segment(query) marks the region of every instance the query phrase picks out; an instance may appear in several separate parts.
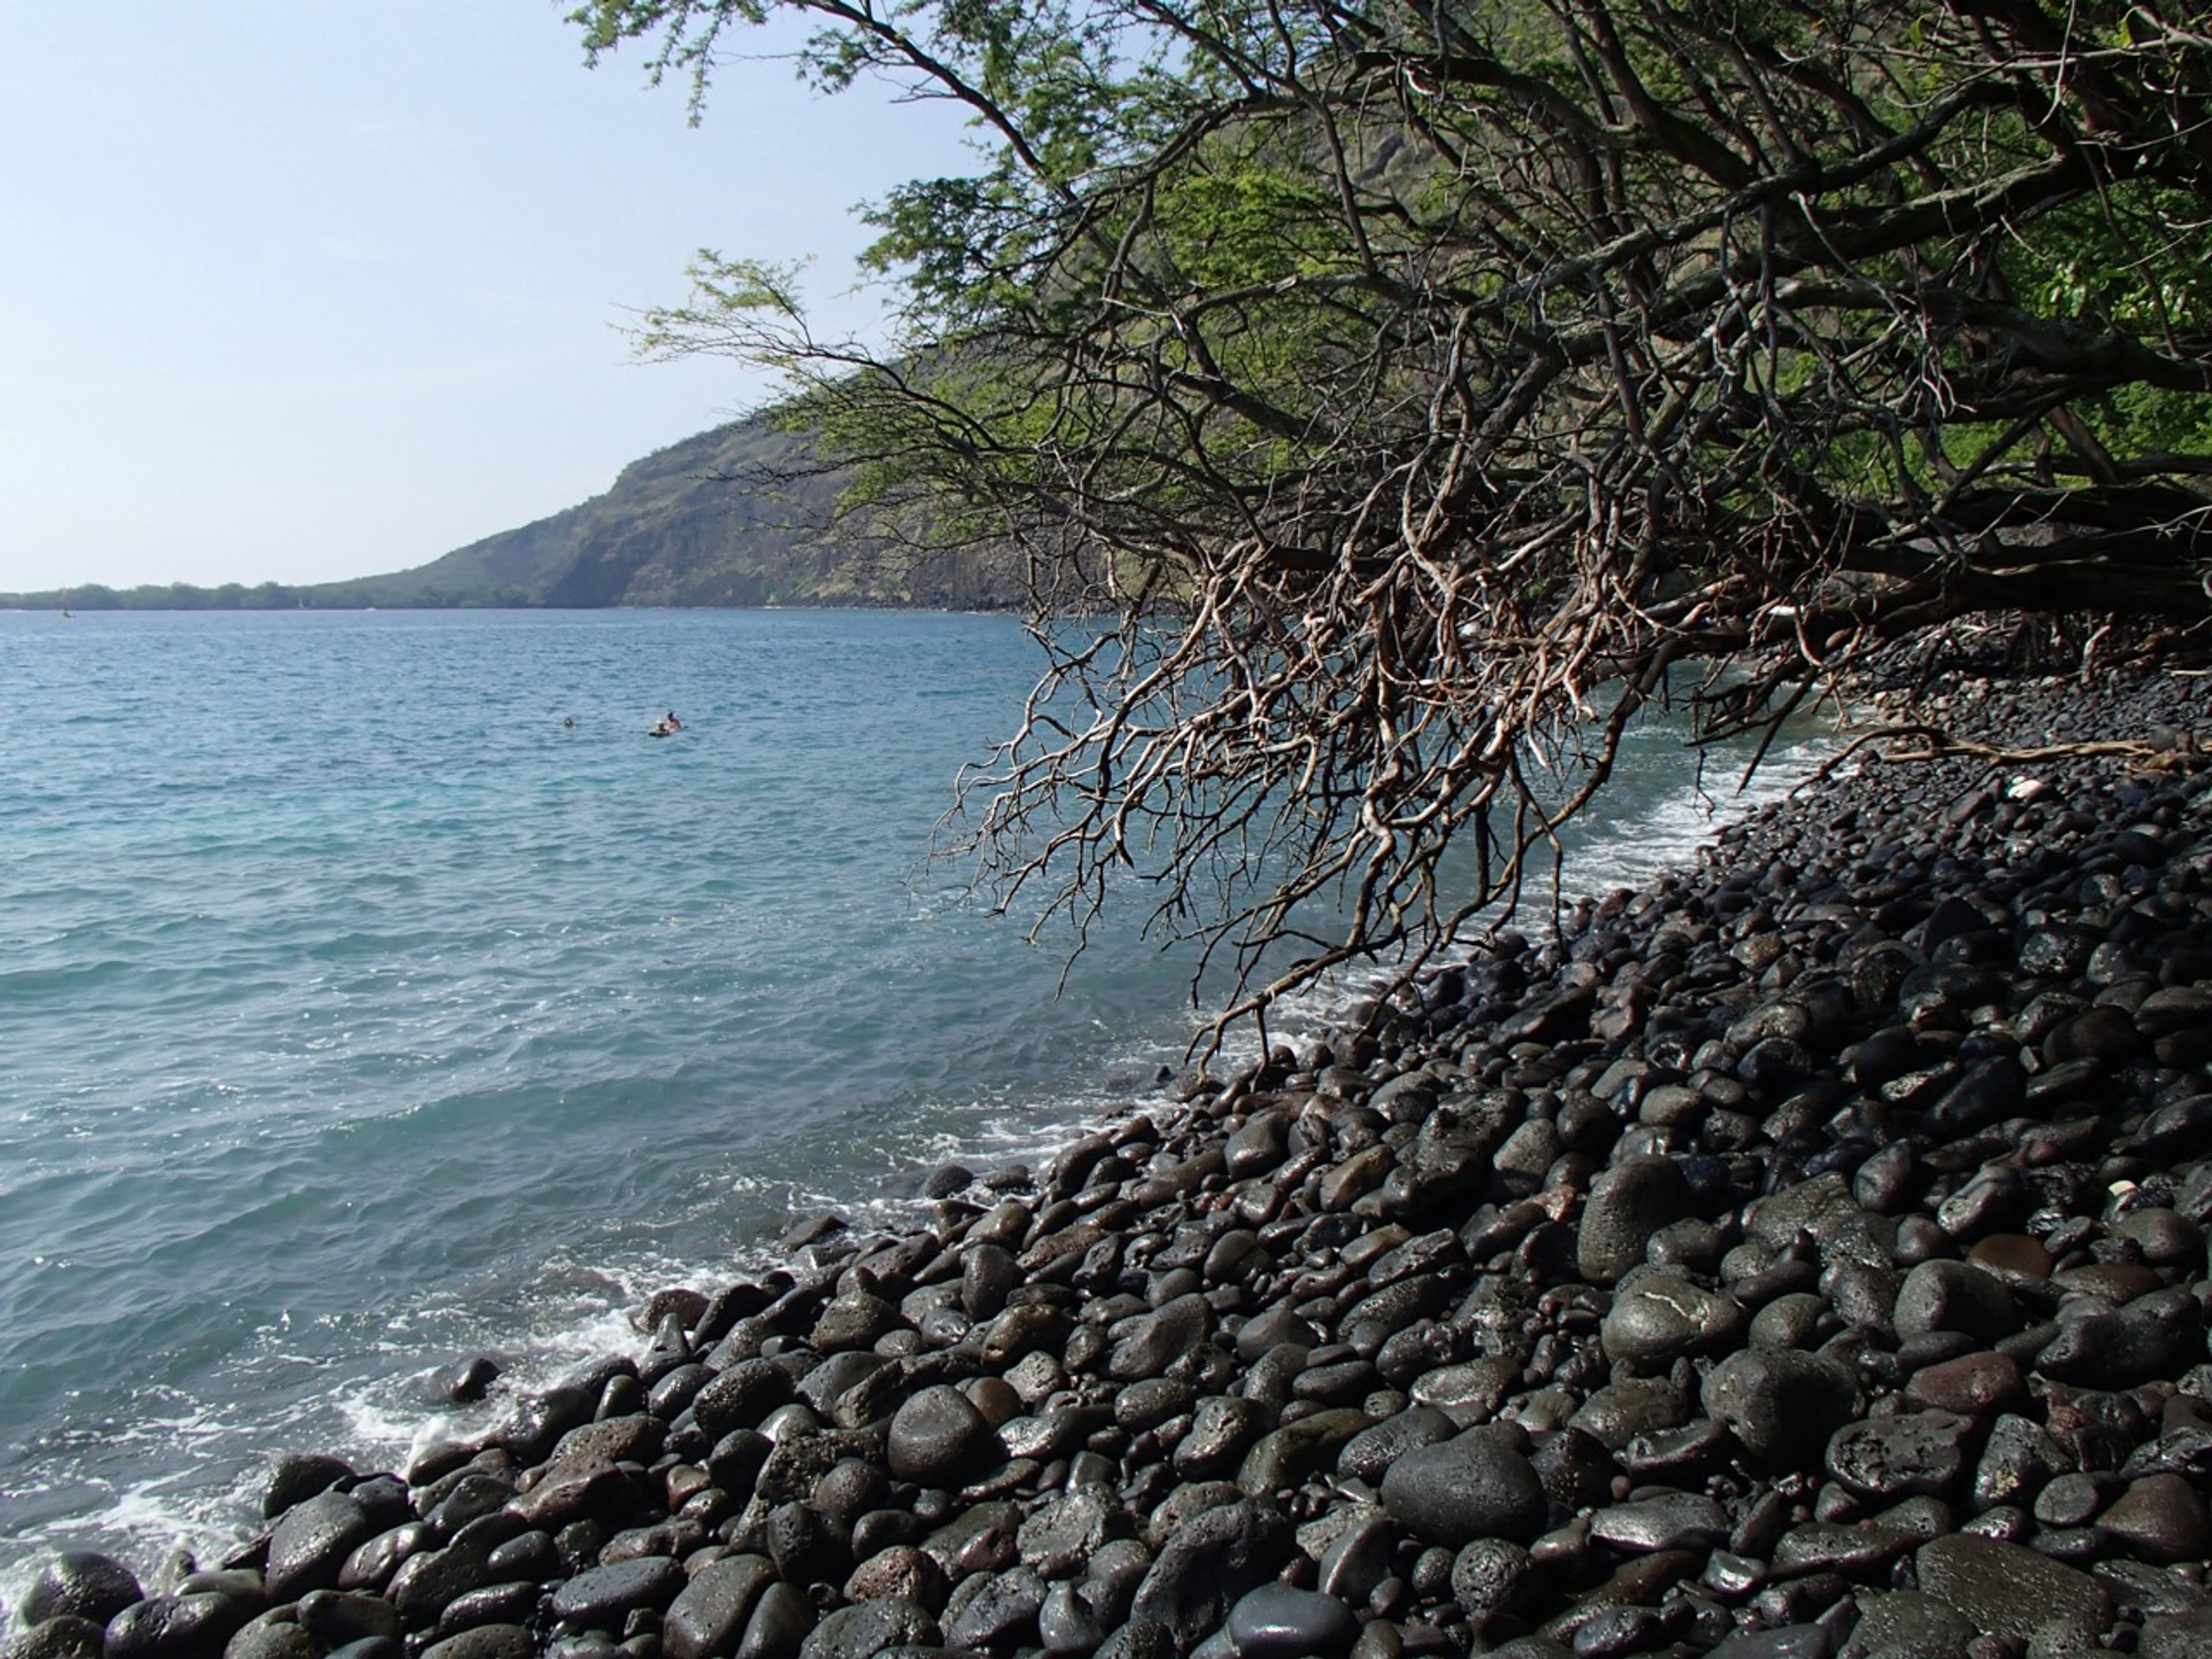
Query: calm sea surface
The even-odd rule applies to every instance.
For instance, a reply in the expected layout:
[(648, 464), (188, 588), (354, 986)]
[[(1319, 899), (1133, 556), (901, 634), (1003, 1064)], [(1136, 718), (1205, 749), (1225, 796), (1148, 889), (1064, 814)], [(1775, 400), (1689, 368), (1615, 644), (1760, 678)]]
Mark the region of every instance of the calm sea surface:
[[(1024, 945), (1021, 926), (957, 905), (951, 876), (921, 865), (956, 769), (1011, 726), (1038, 661), (1013, 621), (931, 614), (640, 612), (0, 615), (0, 1587), (9, 1603), (33, 1559), (61, 1546), (113, 1550), (146, 1572), (180, 1540), (217, 1554), (247, 1528), (272, 1449), (327, 1449), (393, 1468), (435, 1419), (434, 1374), (477, 1352), (536, 1374), (631, 1337), (623, 1315), (657, 1287), (729, 1278), (799, 1212), (903, 1200), (936, 1163), (1034, 1157), (1087, 1115), (1142, 1091), (1194, 1030), (1186, 961), (1110, 930), (1056, 995), (1061, 958)], [(1707, 825), (1676, 741), (1646, 733), (1573, 876), (1601, 890), (1683, 854)], [(665, 742), (644, 733), (669, 708), (686, 729)]]

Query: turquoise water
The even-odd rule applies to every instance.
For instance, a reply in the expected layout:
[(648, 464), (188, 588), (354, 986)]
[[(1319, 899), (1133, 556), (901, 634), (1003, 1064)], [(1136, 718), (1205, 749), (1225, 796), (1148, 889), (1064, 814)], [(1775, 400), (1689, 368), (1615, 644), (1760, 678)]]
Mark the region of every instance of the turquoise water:
[[(66, 1544), (111, 1548), (147, 1569), (180, 1538), (216, 1552), (245, 1527), (270, 1450), (327, 1449), (389, 1468), (434, 1420), (434, 1374), (480, 1351), (531, 1375), (627, 1336), (623, 1313), (659, 1286), (728, 1277), (799, 1212), (902, 1200), (936, 1162), (1029, 1157), (1179, 1059), (1192, 1028), (1188, 961), (1110, 928), (1056, 996), (1061, 957), (1024, 945), (1019, 924), (965, 907), (921, 855), (957, 768), (1011, 726), (1038, 665), (1033, 643), (1005, 617), (804, 612), (0, 614), (0, 1589), (38, 1553)], [(1602, 888), (1682, 853), (1705, 826), (1677, 743), (1662, 732), (1643, 742), (1577, 878)], [(672, 708), (686, 729), (659, 742), (645, 728)]]

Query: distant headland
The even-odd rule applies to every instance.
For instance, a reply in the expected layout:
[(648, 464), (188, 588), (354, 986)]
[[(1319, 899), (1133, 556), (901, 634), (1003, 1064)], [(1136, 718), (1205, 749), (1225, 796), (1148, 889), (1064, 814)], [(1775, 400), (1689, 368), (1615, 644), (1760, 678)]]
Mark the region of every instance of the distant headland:
[(423, 565), (387, 574), (317, 584), (149, 585), (120, 590), (90, 583), (33, 593), (0, 594), (0, 608), (81, 611), (457, 608), (747, 607), (782, 605), (994, 609), (1019, 603), (1019, 586), (977, 555), (937, 561), (889, 556), (882, 548), (827, 532), (843, 477), (807, 463), (805, 437), (781, 430), (769, 415), (757, 415), (688, 438), (629, 465), (606, 492), (539, 520), (468, 544)]

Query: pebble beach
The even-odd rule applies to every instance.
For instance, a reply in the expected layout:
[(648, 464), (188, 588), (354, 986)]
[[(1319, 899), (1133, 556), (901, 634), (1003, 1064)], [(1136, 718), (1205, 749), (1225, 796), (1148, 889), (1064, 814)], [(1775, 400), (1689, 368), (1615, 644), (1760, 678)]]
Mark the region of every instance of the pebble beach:
[(2212, 785), (2204, 678), (2175, 673), (1953, 684), (1915, 705), (1950, 732), (2004, 749), (2140, 739), (2129, 752), (1893, 762), (1867, 751), (1724, 831), (1696, 866), (1505, 933), (1346, 1030), (1125, 1106), (1039, 1165), (935, 1170), (907, 1228), (799, 1218), (775, 1272), (665, 1289), (635, 1311), (641, 1340), (538, 1392), (512, 1393), (488, 1364), (459, 1365), (448, 1385), (482, 1425), (421, 1443), (405, 1468), (361, 1469), (300, 1447), (274, 1458), (259, 1534), (221, 1561), (56, 1555), (21, 1596), (6, 1659), (920, 1659), (939, 1651), (1062, 1659), (1373, 1659), (1498, 1653), (1516, 1659), (2031, 1659), (2212, 1655)]

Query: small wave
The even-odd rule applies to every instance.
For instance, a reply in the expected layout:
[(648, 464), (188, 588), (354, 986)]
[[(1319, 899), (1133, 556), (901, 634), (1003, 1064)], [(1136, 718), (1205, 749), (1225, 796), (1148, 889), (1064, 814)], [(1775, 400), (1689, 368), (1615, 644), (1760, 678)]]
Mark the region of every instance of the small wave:
[[(114, 741), (147, 750), (134, 769), (62, 742), (9, 760), (40, 781), (33, 826), (0, 866), (0, 912), (25, 939), (0, 984), (10, 1019), (5, 1245), (51, 1263), (0, 1297), (0, 1480), (15, 1501), (0, 1518), (0, 1577), (51, 1542), (115, 1543), (149, 1564), (175, 1539), (228, 1539), (250, 1525), (269, 1448), (324, 1449), (386, 1466), (456, 1415), (434, 1386), (444, 1365), (485, 1352), (524, 1389), (594, 1352), (636, 1344), (627, 1317), (653, 1290), (766, 1270), (792, 1218), (835, 1208), (864, 1229), (908, 1225), (931, 1168), (1042, 1163), (1075, 1134), (1152, 1092), (1205, 1022), (1188, 1000), (1188, 963), (1109, 927), (1068, 996), (1055, 1002), (1018, 930), (914, 861), (957, 765), (1018, 709), (1036, 665), (1004, 619), (635, 615), (331, 620), (294, 633), (247, 619), (134, 619), (112, 658), (7, 672), (94, 677), (37, 688), (43, 702), (87, 702)], [(1367, 991), (1348, 975), (1279, 1011), (1271, 1036), (1318, 1034)], [(671, 702), (708, 739), (654, 759), (629, 717)], [(455, 706), (508, 713), (541, 740), (493, 747), (446, 731)], [(120, 701), (125, 692), (194, 714), (157, 733)], [(252, 717), (276, 684), (293, 718), (278, 743)], [(224, 783), (156, 799), (109, 775)], [(556, 741), (540, 728), (567, 708), (592, 732)], [(1646, 842), (1693, 831), (1656, 805)]]

